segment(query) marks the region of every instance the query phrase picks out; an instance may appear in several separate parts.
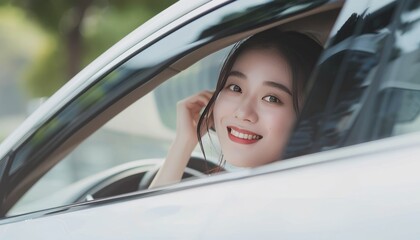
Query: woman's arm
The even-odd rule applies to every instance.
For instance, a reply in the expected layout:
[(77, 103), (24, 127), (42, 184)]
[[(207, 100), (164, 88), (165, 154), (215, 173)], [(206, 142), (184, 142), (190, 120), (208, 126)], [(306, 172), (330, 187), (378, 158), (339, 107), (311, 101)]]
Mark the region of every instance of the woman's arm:
[(180, 181), (184, 172), (184, 170), (190, 158), (192, 152), (198, 142), (196, 129), (201, 110), (207, 105), (213, 93), (209, 91), (204, 91), (178, 102), (177, 107), (177, 131), (175, 139), (170, 148), (166, 159), (149, 187), (149, 188), (153, 188), (165, 185), (176, 183)]

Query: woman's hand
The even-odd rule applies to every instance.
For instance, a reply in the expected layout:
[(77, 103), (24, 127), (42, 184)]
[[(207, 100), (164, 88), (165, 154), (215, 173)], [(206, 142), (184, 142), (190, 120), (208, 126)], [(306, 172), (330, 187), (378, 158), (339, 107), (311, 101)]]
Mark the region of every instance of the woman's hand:
[(197, 126), (201, 111), (208, 103), (214, 92), (208, 91), (203, 91), (196, 94), (178, 102), (177, 107), (177, 137), (181, 138), (183, 141), (187, 141), (195, 146), (198, 142), (197, 135)]
[(214, 92), (204, 91), (178, 102), (177, 107), (177, 129), (176, 138), (170, 148), (166, 159), (149, 187), (150, 188), (176, 183), (180, 181), (184, 172), (186, 166), (190, 158), (192, 152), (198, 141), (196, 132), (197, 126), (201, 111), (208, 103)]

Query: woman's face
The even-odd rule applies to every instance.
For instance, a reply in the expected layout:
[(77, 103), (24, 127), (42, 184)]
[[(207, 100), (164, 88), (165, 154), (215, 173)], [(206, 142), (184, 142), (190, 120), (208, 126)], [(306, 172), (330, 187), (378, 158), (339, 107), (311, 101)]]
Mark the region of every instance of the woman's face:
[(253, 49), (244, 51), (237, 59), (227, 77), (226, 84), (217, 97), (213, 110), (214, 123), (225, 160), (232, 165), (240, 167), (253, 167), (262, 165), (276, 160), (280, 157), (296, 118), (293, 106), (292, 95), (292, 75), (288, 64), (276, 49)]

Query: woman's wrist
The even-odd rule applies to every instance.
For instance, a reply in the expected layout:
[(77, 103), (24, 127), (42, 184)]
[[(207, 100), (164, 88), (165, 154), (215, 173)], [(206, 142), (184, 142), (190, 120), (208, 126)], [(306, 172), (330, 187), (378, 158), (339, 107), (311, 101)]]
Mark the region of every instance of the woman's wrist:
[(180, 181), (184, 172), (186, 166), (190, 158), (191, 154), (197, 143), (194, 139), (185, 135), (177, 135), (170, 148), (167, 157), (153, 181), (150, 187), (151, 188), (164, 185), (176, 183)]
[(174, 140), (173, 144), (176, 145), (185, 145), (183, 146), (190, 148), (192, 151), (198, 143), (198, 139), (196, 135), (190, 136), (192, 135), (183, 134), (179, 134), (177, 133)]

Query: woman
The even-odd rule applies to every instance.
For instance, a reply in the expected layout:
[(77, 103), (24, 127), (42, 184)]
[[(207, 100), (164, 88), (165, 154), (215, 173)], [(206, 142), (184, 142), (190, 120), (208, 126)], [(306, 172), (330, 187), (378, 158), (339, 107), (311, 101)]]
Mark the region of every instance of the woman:
[[(222, 68), (215, 91), (204, 91), (179, 102), (177, 106), (177, 134), (168, 154), (167, 158), (150, 186), (155, 187), (179, 182), (193, 150), (199, 141), (202, 150), (201, 136), (211, 129), (215, 129), (223, 154), (222, 159), (235, 166), (242, 167), (254, 167), (269, 163), (279, 159), (301, 108), (303, 102), (305, 85), (322, 49), (318, 43), (306, 35), (295, 32), (282, 32), (276, 29), (270, 29), (253, 36), (235, 46), (227, 58)], [(199, 114), (204, 107), (203, 114)]]

